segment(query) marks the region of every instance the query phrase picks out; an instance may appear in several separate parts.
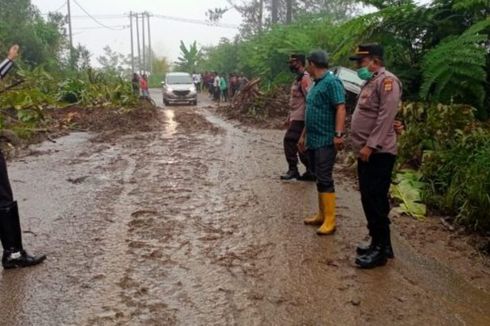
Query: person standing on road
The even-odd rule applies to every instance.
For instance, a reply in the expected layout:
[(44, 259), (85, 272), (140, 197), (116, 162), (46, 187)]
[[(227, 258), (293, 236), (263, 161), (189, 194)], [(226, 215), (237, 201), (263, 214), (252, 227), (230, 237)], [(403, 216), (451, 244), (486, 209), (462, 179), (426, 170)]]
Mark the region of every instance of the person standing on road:
[(221, 79), (218, 73), (216, 71), (213, 83), (214, 99), (216, 102), (220, 102), (221, 95), (220, 84)]
[[(288, 164), (288, 170), (286, 174), (281, 176), (281, 180), (290, 180), (295, 179), (307, 181), (316, 181), (309, 168), (308, 161), (306, 153), (298, 151), (298, 142), (303, 132), (305, 124), (304, 119), (305, 119), (306, 97), (309, 89), (312, 83), (310, 76), (305, 70), (305, 55), (299, 54), (294, 54), (290, 56), (288, 63), (291, 72), (295, 74), (295, 79), (292, 85), (289, 104), (291, 110), (288, 116), (286, 123), (288, 128), (283, 141), (286, 160)], [(306, 168), (306, 172), (301, 176), (298, 169), (298, 154), (300, 160)]]
[(317, 184), (319, 207), (319, 212), (315, 215), (305, 219), (304, 223), (308, 225), (321, 225), (317, 231), (318, 235), (329, 235), (334, 233), (336, 229), (336, 199), (333, 175), (333, 169), (336, 157), (337, 151), (342, 150), (344, 145), (344, 132), (346, 112), (345, 103), (345, 91), (342, 83), (338, 77), (328, 71), (328, 58), (326, 52), (319, 50), (312, 52), (307, 58), (307, 70), (314, 80), (314, 85), (308, 90), (305, 120), (305, 128), (298, 144), (299, 149), (303, 152), (307, 149), (309, 165), (317, 179)]
[[(0, 239), (2, 244), (3, 250), (2, 264), (5, 269), (34, 266), (41, 263), (46, 259), (46, 255), (35, 256), (31, 256), (24, 250), (22, 242), (22, 234), (20, 222), (18, 206), (16, 201), (14, 201), (13, 194), (9, 179), (5, 157), (0, 150)], [(17, 58), (19, 49), (18, 45), (13, 45), (9, 51), (8, 56), (0, 65), (0, 79), (3, 79), (8, 72), (13, 67), (14, 61)]]
[(226, 76), (226, 74), (222, 74), (224, 75), (220, 78), (220, 89), (222, 97), (224, 102), (227, 102), (228, 100), (228, 83), (225, 76)]
[(137, 73), (133, 73), (132, 84), (133, 94), (137, 96), (141, 95), (140, 94), (140, 78), (138, 74)]
[(140, 80), (140, 86), (142, 94), (143, 97), (148, 98), (150, 97), (149, 91), (148, 78), (146, 74), (143, 74), (141, 79)]
[(397, 132), (403, 128), (395, 120), (401, 98), (402, 85), (399, 79), (384, 67), (384, 48), (378, 44), (365, 44), (358, 47), (355, 55), (349, 59), (357, 62), (359, 78), (367, 81), (362, 88), (352, 119), (351, 134), (353, 144), (358, 153), (358, 178), (362, 204), (371, 240), (370, 246), (358, 246), (355, 263), (361, 268), (370, 268), (385, 265), (388, 258), (394, 258), (390, 234), (390, 221), (388, 216), (390, 209), (388, 194), (391, 183), (391, 178), (397, 154)]

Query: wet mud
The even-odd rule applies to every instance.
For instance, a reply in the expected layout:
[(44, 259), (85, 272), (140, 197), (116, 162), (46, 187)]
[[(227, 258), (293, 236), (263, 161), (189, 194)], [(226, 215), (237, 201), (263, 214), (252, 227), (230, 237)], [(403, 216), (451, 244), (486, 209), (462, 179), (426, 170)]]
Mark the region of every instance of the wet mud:
[(20, 205), (26, 247), (31, 251), (48, 253), (48, 261), (40, 267), (16, 271), (3, 271), (0, 275), (0, 309), (2, 325), (403, 325), (490, 325), (489, 271), (476, 257), (459, 257), (456, 264), (441, 250), (442, 242), (428, 249), (427, 244), (404, 235), (409, 231), (407, 224), (394, 222), (394, 242), (397, 258), (385, 267), (368, 271), (357, 270), (353, 264), (355, 247), (366, 235), (359, 197), (350, 178), (336, 173), (338, 204), (338, 233), (329, 237), (317, 237), (314, 227), (303, 226), (303, 218), (316, 210), (316, 189), (313, 183), (281, 182), (278, 177), (285, 168), (281, 144), (282, 132), (243, 128), (221, 118), (204, 107), (209, 104), (204, 97), (200, 108), (170, 107), (159, 110), (160, 129), (130, 133), (111, 140), (93, 142), (95, 134), (76, 133), (36, 147), (37, 155), (21, 158), (10, 163), (11, 180)]

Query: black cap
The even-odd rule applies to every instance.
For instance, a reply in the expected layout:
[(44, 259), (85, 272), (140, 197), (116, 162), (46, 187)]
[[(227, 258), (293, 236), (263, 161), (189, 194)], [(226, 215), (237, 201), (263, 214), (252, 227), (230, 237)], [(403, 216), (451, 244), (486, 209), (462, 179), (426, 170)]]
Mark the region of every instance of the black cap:
[(302, 63), (302, 65), (305, 65), (305, 55), (301, 54), (292, 54), (289, 56), (288, 63), (291, 63), (293, 61), (298, 61)]
[(317, 66), (322, 67), (328, 67), (328, 53), (322, 50), (315, 50), (310, 53), (307, 58), (308, 61), (316, 64)]
[(354, 56), (349, 57), (349, 60), (356, 61), (358, 61), (366, 57), (373, 56), (380, 57), (378, 58), (383, 59), (384, 54), (384, 50), (383, 46), (376, 43), (372, 43), (370, 44), (365, 44), (359, 45)]

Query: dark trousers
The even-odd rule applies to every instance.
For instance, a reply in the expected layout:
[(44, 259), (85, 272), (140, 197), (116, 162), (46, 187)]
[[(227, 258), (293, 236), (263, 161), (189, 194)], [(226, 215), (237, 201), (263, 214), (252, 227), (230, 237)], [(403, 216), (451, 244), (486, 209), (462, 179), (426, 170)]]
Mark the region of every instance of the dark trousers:
[(363, 209), (365, 214), (370, 235), (374, 241), (383, 244), (388, 244), (390, 233), (390, 221), (388, 216), (390, 209), (390, 205), (388, 196), (393, 168), (396, 160), (396, 156), (388, 153), (371, 154), (369, 161), (365, 162), (358, 160), (358, 175), (361, 198)]
[(308, 158), (312, 173), (316, 176), (317, 180), (317, 189), (319, 193), (331, 193), (335, 192), (334, 182), (333, 177), (333, 169), (336, 158), (337, 153), (335, 147), (332, 145), (313, 150), (309, 149), (308, 152)]
[(13, 194), (10, 183), (8, 175), (6, 161), (4, 156), (2, 152), (0, 150), (0, 207), (3, 207), (9, 205), (13, 202)]
[(285, 135), (283, 143), (284, 143), (284, 150), (287, 162), (290, 170), (297, 170), (298, 160), (298, 155), (300, 160), (305, 166), (308, 171), (309, 170), (307, 154), (301, 153), (298, 149), (298, 142), (301, 136), (302, 132), (304, 128), (304, 121), (292, 121)]
[(7, 251), (14, 251), (14, 252), (22, 250), (22, 235), (18, 212), (17, 204), (13, 200), (13, 195), (8, 175), (6, 163), (4, 155), (0, 151), (0, 240), (5, 253)]

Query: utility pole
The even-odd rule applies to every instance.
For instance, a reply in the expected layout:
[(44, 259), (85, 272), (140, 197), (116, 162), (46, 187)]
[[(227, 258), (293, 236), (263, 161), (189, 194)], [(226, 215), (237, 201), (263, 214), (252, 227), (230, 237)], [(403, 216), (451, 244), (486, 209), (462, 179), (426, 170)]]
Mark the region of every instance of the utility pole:
[(142, 52), (143, 68), (144, 74), (147, 70), (146, 63), (146, 58), (145, 54), (146, 50), (145, 37), (145, 13), (143, 13), (141, 14), (142, 20)]
[(67, 6), (68, 22), (69, 32), (70, 50), (70, 61), (73, 61), (73, 42), (72, 27), (71, 8), (70, 4), (70, 0), (67, 0)]
[(140, 40), (139, 35), (140, 37), (139, 30), (139, 22), (138, 15), (137, 13), (135, 14), (136, 20), (136, 29), (137, 35), (138, 59), (138, 69), (140, 75), (141, 73), (141, 57)]
[(130, 27), (131, 51), (131, 59), (132, 73), (136, 72), (135, 71), (134, 54), (134, 50), (133, 31), (133, 14), (131, 10), (129, 15), (130, 19)]
[(148, 41), (148, 49), (149, 47), (148, 53), (149, 69), (150, 75), (153, 71), (152, 60), (152, 55), (151, 36), (150, 19), (150, 15), (147, 11), (146, 13), (147, 15)]
[(293, 4), (293, 0), (287, 0), (286, 18), (286, 24), (291, 24), (292, 22), (292, 18)]
[(264, 4), (264, 0), (259, 0), (259, 6), (258, 23), (258, 28), (260, 34), (262, 32), (263, 24), (263, 14)]

